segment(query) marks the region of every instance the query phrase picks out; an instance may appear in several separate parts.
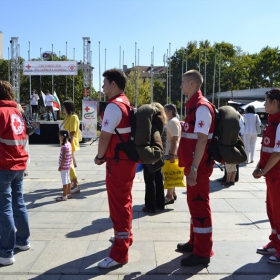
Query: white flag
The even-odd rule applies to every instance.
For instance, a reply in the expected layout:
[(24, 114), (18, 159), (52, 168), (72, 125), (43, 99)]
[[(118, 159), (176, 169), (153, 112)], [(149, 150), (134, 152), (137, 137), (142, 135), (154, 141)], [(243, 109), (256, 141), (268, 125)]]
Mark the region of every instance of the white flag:
[(41, 90), (42, 99), (44, 104), (44, 106), (46, 106), (45, 95)]

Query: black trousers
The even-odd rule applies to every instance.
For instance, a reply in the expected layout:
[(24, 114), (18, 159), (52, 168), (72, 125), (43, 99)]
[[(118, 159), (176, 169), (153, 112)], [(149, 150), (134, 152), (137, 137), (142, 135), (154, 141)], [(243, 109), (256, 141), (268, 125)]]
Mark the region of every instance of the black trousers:
[(144, 178), (145, 184), (145, 207), (149, 209), (150, 210), (156, 210), (156, 208), (164, 208), (165, 204), (164, 188), (163, 183), (163, 175), (161, 169), (157, 171), (154, 173), (149, 173), (145, 165), (143, 165)]
[(50, 117), (49, 113), (51, 112), (53, 116), (53, 120), (55, 121), (56, 120), (55, 115), (53, 110), (53, 106), (46, 106), (46, 109), (48, 121), (50, 121)]
[[(239, 179), (239, 165), (236, 165), (237, 171), (235, 178), (235, 181), (238, 181)], [(224, 175), (223, 180), (226, 181), (227, 175), (226, 168), (224, 168)]]
[(32, 114), (37, 114), (38, 112), (38, 105), (31, 105), (32, 109)]

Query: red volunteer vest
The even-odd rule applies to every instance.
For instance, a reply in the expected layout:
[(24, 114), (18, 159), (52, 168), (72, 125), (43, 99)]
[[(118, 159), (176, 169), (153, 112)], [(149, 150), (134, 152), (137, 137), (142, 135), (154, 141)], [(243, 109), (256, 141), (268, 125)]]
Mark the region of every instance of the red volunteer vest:
[(25, 148), (27, 144), (26, 127), (25, 122), (21, 114), (17, 108), (17, 103), (13, 101), (9, 100), (0, 100), (0, 170), (26, 170), (26, 163), (28, 159), (28, 155)]
[[(196, 112), (199, 106), (204, 105), (208, 107), (212, 117), (212, 122), (209, 130), (208, 139), (209, 143), (212, 138), (214, 130), (215, 118), (213, 108), (209, 101), (204, 97), (203, 98), (202, 94), (200, 90), (194, 94), (186, 103), (186, 110), (187, 114), (185, 120), (184, 126), (182, 128), (182, 133), (178, 150), (179, 166), (184, 167), (190, 167), (192, 164), (196, 145), (197, 141), (197, 135), (194, 131), (196, 118)], [(207, 145), (205, 150), (204, 155), (200, 163), (205, 165), (208, 158)]]
[[(124, 93), (122, 93), (108, 100), (108, 105), (109, 103), (113, 103), (115, 104), (121, 109), (122, 113), (122, 118), (119, 124), (116, 128), (121, 135), (124, 141), (127, 142), (129, 139), (131, 130), (130, 119), (130, 113), (131, 107), (130, 103), (128, 99)], [(121, 141), (118, 136), (114, 131), (113, 133), (106, 152), (105, 155), (108, 158), (114, 158), (116, 145), (121, 142)], [(127, 155), (122, 151), (119, 151), (118, 158), (121, 159), (128, 159)], [(101, 116), (102, 120), (104, 116), (104, 111)]]
[[(266, 165), (270, 157), (273, 152), (273, 149), (275, 144), (275, 140), (276, 140), (277, 141), (277, 145), (280, 146), (280, 139), (275, 139), (276, 133), (277, 127), (280, 122), (280, 112), (268, 116), (268, 124), (264, 131), (262, 140), (261, 145), (262, 143), (260, 158), (260, 163), (259, 165), (262, 170)], [(272, 169), (267, 172), (266, 176), (268, 176), (271, 178), (275, 177), (279, 179), (280, 169), (280, 161), (278, 161), (278, 162)]]

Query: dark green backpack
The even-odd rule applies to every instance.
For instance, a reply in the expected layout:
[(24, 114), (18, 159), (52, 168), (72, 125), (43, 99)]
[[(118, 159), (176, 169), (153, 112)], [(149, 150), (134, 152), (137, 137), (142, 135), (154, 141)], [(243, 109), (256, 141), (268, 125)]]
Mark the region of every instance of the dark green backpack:
[(212, 140), (208, 146), (208, 150), (209, 156), (208, 163), (209, 165), (211, 159), (220, 163), (239, 164), (245, 162), (247, 158), (243, 141), (239, 135), (240, 127), (239, 123), (240, 115), (233, 107), (229, 106), (222, 106), (217, 110), (214, 105), (212, 105), (214, 110), (215, 118), (215, 126)]

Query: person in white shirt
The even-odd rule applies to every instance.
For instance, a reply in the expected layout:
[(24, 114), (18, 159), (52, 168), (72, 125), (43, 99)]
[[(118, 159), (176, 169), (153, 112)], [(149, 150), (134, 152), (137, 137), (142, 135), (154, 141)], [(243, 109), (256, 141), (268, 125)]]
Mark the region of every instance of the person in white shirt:
[(30, 97), (30, 101), (32, 110), (32, 118), (33, 120), (37, 120), (38, 114), (38, 103), (39, 97), (36, 90), (34, 89)]
[(244, 118), (242, 114), (240, 114), (240, 121), (239, 119), (240, 129), (239, 134), (243, 141), (244, 141), (244, 136), (245, 122)]
[(244, 118), (245, 123), (244, 132), (244, 139), (245, 149), (247, 156), (247, 162), (245, 163), (253, 163), (254, 161), (254, 154), (257, 137), (257, 133), (256, 124), (261, 125), (261, 122), (259, 117), (255, 112), (255, 107), (251, 105), (246, 108)]
[[(165, 158), (169, 160), (173, 164), (176, 158), (177, 160), (177, 150), (178, 148), (181, 135), (181, 126), (180, 122), (177, 117), (177, 109), (175, 105), (173, 104), (168, 104), (164, 106), (165, 113), (167, 117), (168, 121), (167, 126), (167, 136), (165, 154)], [(169, 204), (173, 204), (177, 197), (175, 190), (175, 188), (168, 188), (165, 200), (165, 205)]]
[(46, 108), (48, 121), (50, 121), (50, 114), (51, 112), (53, 116), (53, 120), (56, 121), (55, 115), (53, 109), (53, 105), (54, 97), (50, 94), (49, 90), (46, 90), (45, 95), (46, 93), (45, 100)]

